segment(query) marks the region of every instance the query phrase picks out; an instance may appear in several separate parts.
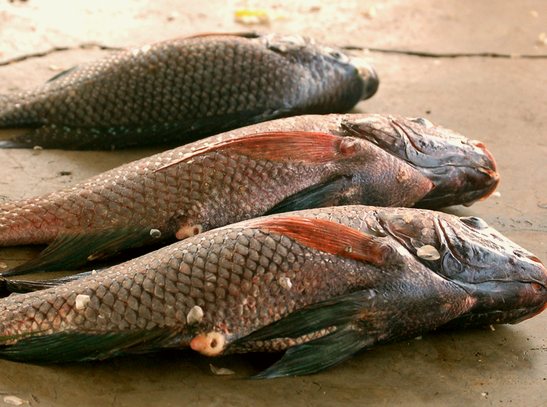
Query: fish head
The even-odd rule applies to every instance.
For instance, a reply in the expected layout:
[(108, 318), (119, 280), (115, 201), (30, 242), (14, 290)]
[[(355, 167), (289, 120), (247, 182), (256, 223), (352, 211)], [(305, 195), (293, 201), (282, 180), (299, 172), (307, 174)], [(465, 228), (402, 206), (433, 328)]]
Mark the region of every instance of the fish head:
[(406, 247), (420, 262), (443, 278), (455, 284), (465, 291), (473, 306), (453, 325), (482, 325), (502, 323), (516, 323), (542, 312), (547, 306), (547, 270), (538, 258), (507, 238), (491, 227), (482, 219), (475, 217), (460, 217), (423, 210), (410, 212), (402, 209), (394, 216), (384, 216), (381, 222), (384, 229)]
[(406, 118), (394, 116), (372, 114), (348, 116), (342, 124), (348, 134), (368, 140), (393, 155), (405, 161), (418, 170), (432, 182), (434, 186), (429, 193), (418, 202), (416, 207), (435, 208), (458, 204), (470, 205), (476, 201), (488, 197), (495, 189), (500, 181), (493, 156), (481, 141), (471, 140), (448, 129), (438, 126), (423, 118)]
[(343, 99), (337, 108), (326, 109), (321, 113), (332, 113), (336, 110), (342, 112), (350, 110), (358, 101), (370, 98), (377, 92), (379, 85), (379, 78), (373, 66), (362, 58), (352, 57), (341, 49), (317, 43), (311, 38), (295, 35), (283, 35), (271, 34), (263, 37), (267, 47), (282, 56), (307, 68), (313, 78), (320, 79), (322, 90), (321, 94)]

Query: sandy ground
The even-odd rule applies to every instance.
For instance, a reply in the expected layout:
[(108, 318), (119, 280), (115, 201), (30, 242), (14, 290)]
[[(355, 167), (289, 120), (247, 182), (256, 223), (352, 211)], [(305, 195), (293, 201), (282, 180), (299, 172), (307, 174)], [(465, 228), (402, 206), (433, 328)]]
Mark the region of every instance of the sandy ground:
[[(342, 1), (338, 2), (296, 1), (286, 5), (278, 1), (235, 2), (211, 1), (204, 5), (188, 1), (161, 0), (155, 1), (28, 1), (0, 2), (0, 93), (35, 86), (60, 70), (105, 54), (99, 49), (75, 49), (1, 66), (4, 61), (57, 47), (75, 47), (89, 42), (112, 46), (131, 46), (198, 32), (255, 30), (306, 34), (334, 44), (441, 53), (492, 53), (514, 55), (510, 58), (493, 57), (422, 57), (373, 51), (364, 54), (376, 65), (382, 82), (377, 96), (359, 105), (357, 111), (421, 116), (485, 142), (496, 157), (502, 179), (498, 194), (469, 208), (449, 208), (453, 213), (478, 215), (547, 262), (547, 58), (520, 58), (517, 54), (546, 55), (547, 3), (543, 1), (442, 1), (428, 0)], [(547, 312), (533, 319), (514, 326), (499, 326), (492, 330), (438, 333), (362, 353), (340, 366), (313, 376), (269, 381), (250, 381), (243, 378), (270, 364), (271, 357), (248, 355), (209, 360), (181, 351), (94, 363), (44, 367), (0, 361), (0, 405), (21, 402), (35, 406), (87, 406), (272, 405), (317, 406), (339, 404), (356, 405), (491, 405), (536, 406), (547, 405)], [(56, 190), (128, 161), (150, 154), (152, 150), (117, 152), (83, 152), (0, 150), (0, 200), (16, 199)], [(257, 7), (268, 11), (270, 23), (251, 27), (234, 22), (234, 9), (241, 7)], [(0, 249), (0, 262), (15, 264), (36, 253), (34, 248)], [(228, 377), (213, 376), (208, 363), (234, 370), (237, 375)]]

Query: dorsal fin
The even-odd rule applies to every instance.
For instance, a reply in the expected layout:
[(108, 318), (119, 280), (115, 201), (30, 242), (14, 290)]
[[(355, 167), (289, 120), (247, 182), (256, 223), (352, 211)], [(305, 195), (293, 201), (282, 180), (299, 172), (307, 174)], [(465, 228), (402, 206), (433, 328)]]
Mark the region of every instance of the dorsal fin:
[(228, 139), (212, 145), (206, 145), (156, 170), (158, 172), (201, 155), (217, 151), (225, 151), (229, 150), (258, 159), (264, 159), (280, 161), (286, 161), (297, 160), (307, 162), (321, 163), (330, 161), (339, 154), (343, 154), (339, 151), (339, 146), (343, 138), (332, 134), (317, 132), (291, 131), (287, 132), (267, 132), (255, 134), (244, 138)]
[(329, 253), (365, 262), (380, 266), (384, 264), (391, 250), (379, 238), (339, 223), (323, 219), (314, 219), (295, 216), (267, 218), (258, 220), (252, 225), (267, 231), (287, 236), (308, 247)]
[(210, 37), (237, 37), (251, 39), (258, 38), (262, 35), (254, 31), (250, 31), (246, 32), (208, 32), (200, 33), (183, 37), (185, 39), (203, 38)]

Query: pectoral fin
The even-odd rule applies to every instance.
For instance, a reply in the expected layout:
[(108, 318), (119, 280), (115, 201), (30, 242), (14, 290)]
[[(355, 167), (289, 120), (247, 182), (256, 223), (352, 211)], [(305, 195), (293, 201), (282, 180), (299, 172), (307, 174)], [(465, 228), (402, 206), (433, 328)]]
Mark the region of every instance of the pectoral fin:
[(333, 366), (347, 359), (366, 346), (361, 333), (349, 327), (345, 327), (340, 330), (319, 339), (290, 348), (286, 352), (280, 360), (265, 370), (254, 376), (255, 379), (266, 379), (282, 377), (312, 374)]
[(151, 228), (122, 228), (77, 235), (68, 235), (60, 236), (35, 258), (0, 274), (3, 276), (12, 276), (38, 272), (61, 270), (74, 270), (90, 261), (111, 255), (122, 250), (147, 244), (154, 240), (150, 233)]
[(270, 209), (265, 215), (300, 210), (322, 207), (340, 205), (345, 203), (339, 200), (343, 198), (342, 194), (351, 186), (351, 181), (349, 177), (339, 176), (319, 184), (311, 186), (288, 197)]

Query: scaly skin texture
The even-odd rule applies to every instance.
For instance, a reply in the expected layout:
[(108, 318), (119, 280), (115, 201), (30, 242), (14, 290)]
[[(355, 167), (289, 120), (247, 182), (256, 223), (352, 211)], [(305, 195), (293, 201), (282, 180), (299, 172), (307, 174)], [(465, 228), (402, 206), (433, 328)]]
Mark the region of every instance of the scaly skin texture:
[[(427, 195), (434, 202), (436, 189), (441, 190), (438, 199), (441, 204), (457, 204), (489, 194), (496, 186), (498, 178), (493, 161), (483, 147), (477, 147), (464, 138), (440, 127), (426, 126), (400, 117), (355, 114), (350, 115), (303, 116), (262, 123), (223, 134), (121, 166), (70, 188), (40, 197), (0, 204), (0, 246), (51, 243), (57, 237), (74, 234), (85, 234), (126, 227), (156, 228), (167, 238), (176, 236), (180, 239), (205, 230), (261, 215), (292, 195), (308, 188), (330, 182), (333, 177), (347, 177), (348, 183), (342, 190), (327, 196), (321, 206), (348, 204), (365, 204), (385, 206), (413, 206)], [(430, 165), (423, 168), (409, 153), (411, 144), (394, 151), (378, 147), (367, 128), (354, 130), (365, 123), (369, 127), (375, 123), (383, 130), (374, 130), (375, 135), (382, 134), (408, 144), (407, 137), (396, 129), (403, 126), (433, 146), (437, 168)], [(297, 148), (300, 135), (280, 137), (278, 147), (273, 140), (267, 152), (250, 151), (254, 135), (271, 131), (280, 132), (294, 131), (321, 132), (333, 135), (334, 146), (313, 142), (314, 138)], [(447, 173), (445, 179), (437, 176), (433, 186), (428, 177), (436, 168)], [(453, 185), (449, 201), (444, 195), (443, 184)], [(228, 144), (235, 141), (240, 143), (233, 148)], [(419, 157), (427, 157), (428, 151), (424, 150)], [(447, 154), (443, 160), (443, 147)]]
[[(275, 341), (251, 343), (230, 349), (229, 345), (239, 339), (312, 304), (363, 290), (369, 292), (352, 325), (364, 330), (362, 334), (371, 337), (369, 345), (403, 338), (454, 322), (463, 326), (494, 323), (514, 323), (542, 311), (547, 303), (547, 272), (538, 259), (474, 218), (461, 218), (441, 213), (415, 209), (345, 206), (296, 212), (255, 219), (207, 232), (90, 276), (49, 289), (7, 297), (0, 302), (0, 355), (18, 359), (17, 355), (2, 353), (18, 342), (60, 333), (96, 335), (164, 331), (172, 333), (163, 343), (139, 344), (139, 350), (150, 350), (160, 347), (190, 347), (207, 355), (216, 355), (226, 351), (277, 350), (296, 344), (298, 340), (283, 338)], [(132, 349), (121, 346), (106, 353), (87, 355), (83, 352), (76, 359), (103, 357)], [(417, 249), (427, 245), (432, 245), (440, 256), (426, 259)], [(305, 341), (332, 332), (328, 327), (300, 340)], [(459, 262), (459, 273), (454, 273), (454, 258)], [(203, 314), (196, 318), (195, 307)], [(213, 337), (213, 344), (204, 340)]]
[(348, 111), (360, 100), (373, 96), (378, 86), (378, 78), (370, 66), (356, 66), (340, 51), (316, 44), (312, 40), (296, 36), (219, 34), (177, 39), (115, 53), (103, 59), (76, 67), (52, 79), (41, 87), (5, 97), (0, 102), (0, 128), (35, 128), (27, 134), (5, 143), (0, 143), (0, 147), (41, 147), (83, 149), (107, 149), (151, 144), (174, 143), (178, 145), (226, 130), (279, 117), (305, 113), (327, 113)]
[[(297, 155), (276, 157), (258, 156), (234, 149), (218, 149), (192, 156), (193, 152), (217, 146), (228, 140), (241, 140), (252, 143), (252, 135), (263, 129), (290, 130), (295, 128), (294, 123), (282, 121), (277, 124), (257, 126), (245, 131), (235, 131), (137, 161), (107, 172), (73, 187), (41, 197), (0, 205), (0, 245), (9, 245), (49, 243), (59, 235), (71, 233), (86, 233), (129, 226), (138, 226), (159, 229), (164, 237), (176, 235), (184, 238), (205, 230), (261, 215), (285, 198), (308, 187), (324, 182), (337, 175), (357, 175), (363, 171), (365, 178), (354, 181), (354, 187), (364, 186), (367, 193), (362, 197), (348, 195), (349, 203), (365, 203), (383, 205), (411, 205), (429, 191), (430, 183), (404, 162), (396, 159), (371, 143), (350, 137), (334, 137), (341, 142), (356, 141), (362, 149), (357, 158), (335, 155), (332, 160), (314, 162), (304, 150), (297, 151)], [(396, 179), (400, 171), (409, 176), (399, 183)], [(279, 142), (279, 150), (283, 147), (284, 140)], [(328, 121), (322, 128), (328, 131)]]

